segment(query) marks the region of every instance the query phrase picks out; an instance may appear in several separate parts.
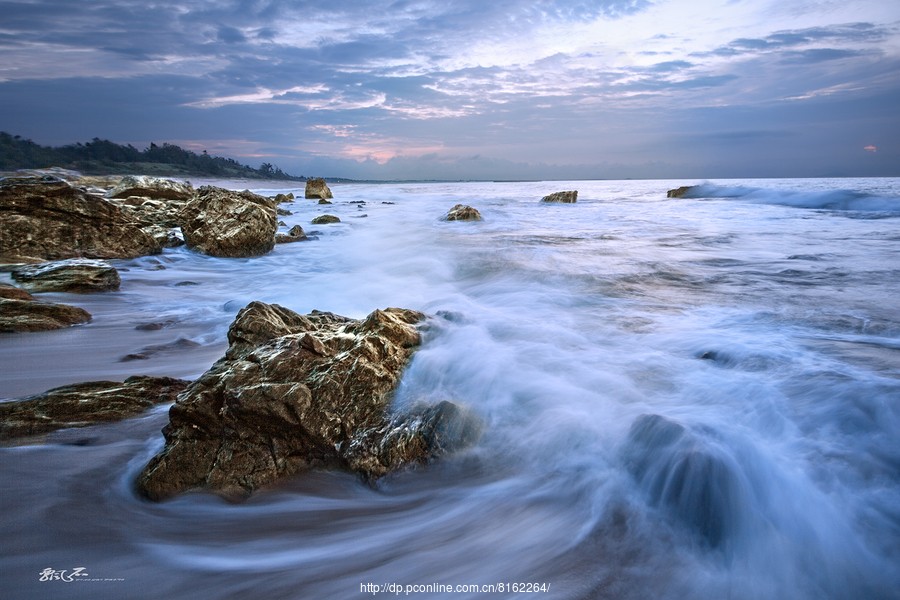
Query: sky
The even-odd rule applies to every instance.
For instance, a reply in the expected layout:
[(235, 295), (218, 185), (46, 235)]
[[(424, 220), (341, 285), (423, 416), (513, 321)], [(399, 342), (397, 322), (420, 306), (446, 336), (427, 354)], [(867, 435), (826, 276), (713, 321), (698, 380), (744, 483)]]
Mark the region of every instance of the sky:
[(0, 0), (0, 130), (46, 145), (60, 145), (100, 138), (141, 148), (166, 142), (255, 165), (268, 161), (295, 175), (380, 179), (571, 179), (900, 176), (900, 1), (894, 0), (423, 0), (419, 1), (281, 0)]

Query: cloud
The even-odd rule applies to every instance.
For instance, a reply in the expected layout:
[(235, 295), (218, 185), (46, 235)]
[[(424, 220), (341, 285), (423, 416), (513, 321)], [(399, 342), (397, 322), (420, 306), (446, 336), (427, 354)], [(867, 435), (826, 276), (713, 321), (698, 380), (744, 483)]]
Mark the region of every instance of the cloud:
[(877, 152), (877, 148), (874, 146), (871, 145), (869, 146), (864, 147), (865, 152), (866, 151), (873, 152), (873, 153)]

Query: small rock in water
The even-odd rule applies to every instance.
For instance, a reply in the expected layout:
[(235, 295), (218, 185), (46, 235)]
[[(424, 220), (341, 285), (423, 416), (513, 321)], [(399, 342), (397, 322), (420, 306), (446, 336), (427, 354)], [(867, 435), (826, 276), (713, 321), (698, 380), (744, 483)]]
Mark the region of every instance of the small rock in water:
[(69, 259), (67, 260), (22, 267), (11, 272), (12, 278), (31, 292), (69, 292), (82, 293), (118, 290), (121, 282), (118, 272), (108, 263), (102, 260), (80, 259)]
[(688, 191), (697, 186), (683, 186), (675, 189), (671, 189), (667, 191), (667, 198), (683, 198)]
[(329, 205), (333, 203), (328, 200), (322, 199), (321, 198), (318, 202), (319, 205)]
[(9, 284), (4, 283), (0, 283), (0, 299), (10, 299), (30, 301), (34, 301), (33, 296), (25, 290)]
[(481, 221), (483, 218), (477, 209), (467, 205), (457, 204), (445, 215), (441, 219), (445, 221)]
[(136, 330), (147, 331), (154, 331), (173, 326), (178, 322), (177, 319), (168, 319), (164, 321), (151, 322), (137, 325), (135, 328)]
[(283, 203), (293, 201), (294, 197), (293, 193), (284, 194), (280, 193), (274, 197), (275, 203)]
[(577, 189), (572, 191), (562, 191), (550, 194), (542, 198), (540, 202), (557, 203), (576, 203), (578, 193)]
[(201, 344), (185, 338), (180, 338), (168, 344), (152, 345), (146, 347), (138, 352), (129, 354), (121, 358), (119, 362), (126, 362), (132, 360), (145, 360), (157, 354), (199, 347)]
[(0, 298), (0, 332), (7, 333), (45, 331), (59, 329), (77, 324), (88, 323), (92, 317), (88, 312), (80, 308), (64, 304), (46, 303), (23, 299), (9, 298)]
[(277, 215), (282, 216), (289, 216), (293, 214), (291, 211), (284, 209), (280, 208), (276, 208), (276, 211)]
[(339, 218), (333, 215), (324, 214), (312, 219), (311, 224), (328, 224), (337, 223), (341, 222)]
[(333, 198), (333, 195), (331, 191), (328, 187), (324, 179), (320, 178), (312, 178), (307, 180), (305, 190), (305, 198), (308, 199), (318, 199), (317, 198), (325, 200)]
[(200, 285), (199, 283), (191, 281), (182, 281), (175, 284), (173, 284), (177, 287), (182, 286), (191, 286)]

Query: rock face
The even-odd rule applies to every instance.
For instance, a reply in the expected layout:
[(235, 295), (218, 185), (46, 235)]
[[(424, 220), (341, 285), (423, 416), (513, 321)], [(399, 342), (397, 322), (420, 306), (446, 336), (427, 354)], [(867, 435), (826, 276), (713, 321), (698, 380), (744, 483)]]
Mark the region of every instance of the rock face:
[(91, 194), (64, 181), (50, 177), (0, 178), (0, 255), (40, 258), (54, 260), (76, 257), (99, 258), (132, 258), (161, 252), (161, 247), (116, 205), (101, 197)]
[(479, 211), (468, 205), (457, 204), (441, 219), (445, 221), (481, 221), (483, 219)]
[(15, 401), (0, 403), (0, 440), (36, 435), (70, 427), (85, 427), (101, 422), (111, 422), (137, 415), (153, 405), (174, 401), (179, 393), (191, 383), (183, 380), (161, 377), (133, 376), (122, 382), (103, 381), (82, 383), (55, 388), (39, 395)]
[(212, 186), (204, 186), (198, 190), (197, 196), (189, 202), (179, 216), (184, 240), (189, 248), (208, 255), (220, 257), (245, 257), (262, 256), (273, 249), (278, 225), (273, 201), (248, 191), (236, 192)]
[(157, 501), (191, 488), (204, 487), (231, 498), (242, 498), (263, 485), (318, 467), (351, 467), (366, 476), (377, 477), (404, 464), (426, 461), (432, 456), (472, 441), (480, 430), (479, 420), (449, 403), (390, 421), (388, 414), (391, 395), (420, 339), (416, 326), (426, 316), (416, 311), (394, 308), (377, 310), (361, 321), (317, 311), (303, 316), (276, 305), (253, 302), (240, 312), (227, 333), (230, 346), (225, 356), (189, 387), (170, 410), (170, 422), (164, 430), (167, 445), (144, 469), (136, 483), (139, 494)]
[(102, 260), (80, 259), (69, 259), (67, 260), (20, 267), (11, 272), (11, 277), (30, 292), (65, 292), (86, 293), (118, 290), (121, 282), (118, 272), (108, 263)]
[(324, 179), (320, 178), (313, 178), (306, 181), (305, 198), (308, 199), (332, 199), (333, 196)]
[(281, 243), (290, 243), (300, 241), (306, 241), (310, 239), (305, 233), (301, 226), (295, 224), (289, 231), (287, 235), (283, 234), (276, 234), (276, 244)]
[(77, 324), (85, 323), (91, 321), (91, 315), (85, 310), (70, 305), (38, 302), (28, 293), (13, 287), (13, 292), (5, 287), (0, 290), (0, 332), (5, 333), (44, 331), (58, 329)]
[(195, 193), (193, 187), (189, 184), (177, 182), (168, 179), (146, 176), (125, 176), (115, 187), (107, 193), (107, 198), (127, 198), (131, 196), (137, 196), (177, 200), (189, 200)]
[(542, 198), (540, 202), (563, 203), (576, 203), (578, 191), (576, 189), (572, 191), (562, 191), (550, 194)]
[(688, 191), (689, 190), (697, 186), (683, 186), (678, 188), (669, 190), (667, 192), (667, 198), (683, 198)]
[(324, 214), (314, 218), (311, 222), (313, 224), (326, 224), (337, 223), (341, 222), (339, 218), (333, 215)]

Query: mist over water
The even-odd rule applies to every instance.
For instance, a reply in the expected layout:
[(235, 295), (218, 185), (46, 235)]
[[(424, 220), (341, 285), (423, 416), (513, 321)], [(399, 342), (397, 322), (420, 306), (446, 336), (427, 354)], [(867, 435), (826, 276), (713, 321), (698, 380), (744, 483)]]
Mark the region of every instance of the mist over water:
[[(418, 401), (454, 400), (478, 410), (489, 426), (478, 446), (434, 464), (365, 485), (351, 474), (316, 472), (270, 488), (235, 506), (206, 493), (191, 493), (158, 505), (139, 500), (131, 489), (136, 474), (162, 445), (167, 406), (132, 421), (47, 435), (46, 445), (1, 449), (0, 564), (4, 588), (17, 598), (351, 598), (367, 583), (444, 584), (549, 583), (551, 598), (900, 598), (900, 244), (900, 180), (891, 179), (707, 181), (683, 199), (665, 199), (665, 192), (686, 182), (648, 181), (334, 185), (334, 206), (297, 198), (283, 222), (317, 232), (317, 241), (281, 245), (258, 259), (217, 259), (174, 248), (157, 257), (114, 262), (122, 277), (121, 292), (97, 295), (46, 294), (46, 298), (82, 306), (95, 316), (91, 324), (61, 331), (0, 336), (0, 397), (20, 397), (66, 383), (151, 374), (196, 378), (224, 353), (226, 329), (239, 309), (255, 299), (305, 313), (317, 308), (356, 318), (392, 305), (434, 314), (394, 399), (397, 409)], [(84, 568), (92, 576), (123, 582), (38, 582), (46, 569)], [(475, 224), (438, 220), (457, 203), (473, 205), (486, 219)], [(578, 188), (576, 205), (541, 204), (543, 194)], [(341, 224), (313, 226), (308, 221), (324, 212), (340, 216)], [(479, 592), (418, 596), (480, 599)], [(148, 360), (121, 361), (124, 356), (150, 348)]]

